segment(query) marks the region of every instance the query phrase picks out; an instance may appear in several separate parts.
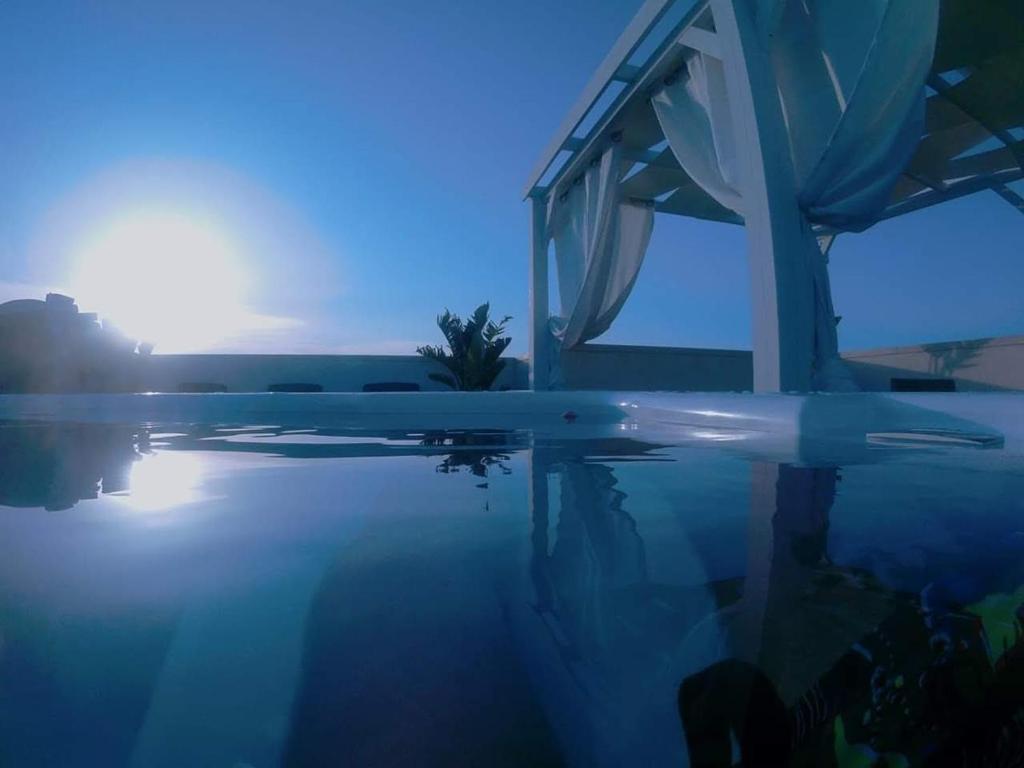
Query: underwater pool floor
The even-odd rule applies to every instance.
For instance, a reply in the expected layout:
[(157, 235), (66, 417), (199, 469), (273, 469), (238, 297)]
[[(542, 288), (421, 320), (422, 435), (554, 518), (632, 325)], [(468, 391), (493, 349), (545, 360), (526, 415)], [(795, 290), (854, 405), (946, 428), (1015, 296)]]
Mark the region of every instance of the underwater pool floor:
[(529, 429), (350, 429), (275, 425), (7, 420), (0, 433), (0, 766), (636, 766), (762, 764), (1012, 765), (1024, 748), (1024, 462), (1012, 444), (919, 442), (901, 426), (885, 441), (853, 440), (799, 445), (703, 425), (670, 431), (626, 424), (572, 433)]

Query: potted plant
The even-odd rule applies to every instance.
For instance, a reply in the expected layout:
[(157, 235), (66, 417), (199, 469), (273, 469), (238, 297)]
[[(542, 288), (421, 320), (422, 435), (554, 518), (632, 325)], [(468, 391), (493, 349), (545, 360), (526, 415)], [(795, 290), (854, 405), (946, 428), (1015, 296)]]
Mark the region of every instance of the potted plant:
[(466, 322), (446, 309), (437, 319), (437, 324), (447, 342), (447, 347), (426, 345), (417, 348), (418, 354), (437, 361), (447, 369), (447, 373), (432, 373), (428, 375), (431, 380), (444, 384), (454, 390), (489, 390), (507, 362), (501, 359), (501, 355), (511, 342), (511, 338), (503, 335), (510, 316), (505, 316), (498, 323), (489, 319), (490, 303), (484, 303), (477, 308)]

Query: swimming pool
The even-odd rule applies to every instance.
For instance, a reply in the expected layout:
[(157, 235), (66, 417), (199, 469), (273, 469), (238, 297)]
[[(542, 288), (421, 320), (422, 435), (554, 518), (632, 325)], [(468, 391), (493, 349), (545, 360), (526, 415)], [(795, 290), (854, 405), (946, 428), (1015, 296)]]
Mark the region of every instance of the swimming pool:
[(328, 766), (519, 765), (638, 766), (730, 763), (740, 755), (827, 765), (886, 758), (894, 765), (969, 759), (988, 765), (1022, 754), (1024, 674), (1024, 404), (1016, 395), (755, 397), (611, 393), (0, 397), (0, 766)]

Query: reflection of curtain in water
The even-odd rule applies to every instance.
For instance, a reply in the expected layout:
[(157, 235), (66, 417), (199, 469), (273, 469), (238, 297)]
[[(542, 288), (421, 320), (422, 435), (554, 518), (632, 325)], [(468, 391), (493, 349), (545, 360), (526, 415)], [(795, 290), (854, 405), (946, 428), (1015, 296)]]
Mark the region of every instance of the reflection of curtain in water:
[[(517, 626), (534, 683), (564, 746), (568, 764), (595, 766), (684, 764), (683, 745), (671, 706), (666, 706), (679, 679), (717, 659), (722, 641), (715, 617), (716, 592), (700, 581), (682, 583), (650, 571), (640, 526), (624, 508), (628, 496), (620, 490), (614, 468), (587, 460), (565, 448), (535, 447), (531, 453), (531, 501), (533, 518), (531, 574), (537, 595), (536, 611)], [(691, 560), (699, 557), (682, 531), (674, 551), (679, 559)], [(600, 447), (600, 455), (637, 455), (636, 445), (606, 445)], [(556, 490), (549, 511), (548, 479)]]
[(633, 518), (621, 508), (626, 495), (615, 488), (617, 482), (611, 468), (603, 465), (569, 461), (560, 466), (561, 498), (556, 541), (547, 562), (547, 572), (555, 608), (563, 629), (575, 644), (585, 647), (592, 643), (601, 648), (608, 643), (613, 621), (610, 591), (645, 582), (647, 578), (644, 547)]

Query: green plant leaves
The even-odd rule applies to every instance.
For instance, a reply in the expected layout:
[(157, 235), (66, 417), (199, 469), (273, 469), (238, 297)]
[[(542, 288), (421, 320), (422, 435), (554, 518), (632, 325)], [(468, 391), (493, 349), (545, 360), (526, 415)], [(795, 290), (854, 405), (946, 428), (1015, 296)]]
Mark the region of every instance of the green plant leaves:
[(429, 378), (457, 390), (489, 390), (506, 364), (500, 357), (511, 342), (511, 338), (502, 335), (511, 316), (506, 316), (496, 323), (489, 319), (490, 305), (486, 302), (477, 307), (466, 322), (447, 309), (437, 317), (437, 324), (447, 343), (447, 350), (440, 346), (425, 345), (416, 349), (419, 354), (436, 361), (449, 370), (449, 374), (431, 373)]

